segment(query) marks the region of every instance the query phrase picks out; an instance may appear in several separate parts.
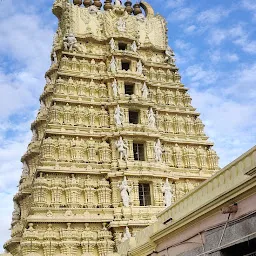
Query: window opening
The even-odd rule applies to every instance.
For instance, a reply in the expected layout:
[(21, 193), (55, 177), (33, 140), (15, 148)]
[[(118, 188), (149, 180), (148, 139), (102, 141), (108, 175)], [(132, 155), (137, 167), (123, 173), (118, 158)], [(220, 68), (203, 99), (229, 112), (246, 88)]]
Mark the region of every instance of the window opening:
[(144, 161), (145, 159), (144, 148), (144, 144), (137, 143), (133, 143), (133, 147), (134, 159), (136, 161)]
[(130, 69), (130, 63), (126, 61), (122, 61), (121, 66), (122, 64), (122, 70), (126, 70), (126, 71)]
[(139, 183), (139, 194), (140, 206), (146, 206), (151, 205), (150, 190), (150, 184), (146, 183)]
[(134, 94), (134, 85), (132, 84), (125, 84), (125, 94), (131, 95)]
[(120, 50), (124, 50), (122, 51), (127, 50), (127, 44), (120, 42), (118, 44), (118, 49)]
[(137, 111), (130, 111), (129, 109), (129, 123), (136, 124), (140, 123), (139, 122), (139, 112)]

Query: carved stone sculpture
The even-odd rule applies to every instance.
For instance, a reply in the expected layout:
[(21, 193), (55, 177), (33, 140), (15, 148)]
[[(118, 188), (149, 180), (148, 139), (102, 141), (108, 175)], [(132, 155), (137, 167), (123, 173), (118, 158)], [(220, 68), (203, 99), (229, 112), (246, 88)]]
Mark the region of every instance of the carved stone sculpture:
[(129, 227), (127, 226), (126, 225), (125, 230), (123, 234), (122, 242), (126, 241), (127, 239), (131, 238), (131, 234), (129, 230)]
[(74, 33), (66, 33), (66, 34), (63, 39), (64, 47), (65, 51), (70, 51), (75, 50), (79, 51), (79, 46), (78, 48), (77, 40), (73, 34)]
[(132, 44), (131, 43), (131, 48), (133, 52), (137, 52), (137, 48), (138, 48), (136, 43), (134, 40)]
[(150, 108), (147, 115), (148, 115), (148, 127), (151, 128), (155, 128), (156, 126), (156, 117), (154, 113), (152, 108)]
[(141, 89), (142, 93), (142, 97), (143, 99), (147, 99), (149, 94), (149, 90), (146, 84), (147, 83), (144, 83)]
[(158, 138), (154, 145), (155, 160), (158, 162), (161, 162), (162, 160), (163, 149), (161, 145), (161, 143), (159, 139)]
[(140, 74), (141, 76), (143, 69), (143, 68), (141, 60), (140, 59), (137, 63), (137, 70), (136, 70), (138, 74)]
[(126, 23), (123, 19), (122, 17), (119, 17), (118, 21), (116, 22), (117, 30), (120, 32), (126, 32)]
[(127, 154), (128, 147), (127, 145), (123, 140), (121, 136), (117, 142), (116, 140), (116, 147), (120, 157), (120, 160), (124, 160), (126, 161), (128, 157), (128, 152)]
[(116, 97), (118, 96), (118, 87), (116, 79), (115, 78), (112, 84), (112, 86), (113, 96)]
[(118, 186), (120, 190), (122, 200), (124, 207), (129, 207), (130, 203), (130, 195), (129, 195), (132, 189), (132, 187), (128, 186), (128, 184), (125, 175), (124, 178), (121, 184), (119, 185)]
[(123, 124), (123, 119), (124, 115), (122, 111), (119, 106), (118, 104), (117, 106), (114, 113), (114, 119), (117, 126), (122, 126)]
[(117, 71), (117, 64), (114, 56), (113, 55), (110, 63), (110, 70), (114, 75)]
[(110, 45), (110, 49), (113, 51), (115, 51), (116, 48), (115, 41), (112, 37), (109, 43)]
[(172, 201), (172, 190), (170, 184), (168, 180), (168, 178), (166, 178), (166, 182), (161, 186), (161, 189), (164, 195), (164, 202), (166, 207), (169, 207), (171, 205)]

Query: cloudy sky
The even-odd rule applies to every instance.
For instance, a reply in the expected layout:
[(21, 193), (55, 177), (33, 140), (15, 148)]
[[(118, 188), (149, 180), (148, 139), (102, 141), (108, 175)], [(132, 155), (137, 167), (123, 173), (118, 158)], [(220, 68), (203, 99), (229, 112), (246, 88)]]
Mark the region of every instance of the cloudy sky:
[[(183, 77), (182, 81), (190, 90), (194, 105), (200, 113), (206, 127), (206, 133), (215, 144), (215, 149), (220, 157), (220, 165), (223, 167), (255, 144), (256, 124), (256, 37), (255, 33), (256, 25), (256, 0), (199, 0), (195, 1), (187, 0), (149, 0), (156, 12), (164, 16), (168, 22), (168, 30), (169, 44), (174, 50), (176, 54), (177, 64)], [(20, 159), (31, 139), (30, 124), (35, 118), (39, 105), (39, 98), (44, 86), (44, 74), (50, 64), (50, 54), (53, 35), (57, 25), (57, 20), (51, 13), (52, 0), (23, 1), (0, 0), (0, 144), (0, 248), (10, 235), (9, 231), (12, 209), (12, 197), (16, 193), (18, 181), (21, 173), (21, 166)]]

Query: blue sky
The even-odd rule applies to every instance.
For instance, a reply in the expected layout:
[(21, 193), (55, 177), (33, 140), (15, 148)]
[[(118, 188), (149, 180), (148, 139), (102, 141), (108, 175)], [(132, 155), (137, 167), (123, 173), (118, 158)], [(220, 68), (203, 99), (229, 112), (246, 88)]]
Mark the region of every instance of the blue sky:
[[(150, 0), (149, 2), (155, 10), (167, 19), (169, 44), (173, 49), (176, 55), (176, 62), (182, 76), (182, 81), (190, 90), (193, 106), (197, 108), (206, 126), (206, 133), (215, 144), (215, 149), (220, 157), (220, 163), (222, 167), (240, 155), (254, 145), (256, 140), (256, 103), (255, 99), (256, 93), (255, 85), (256, 81), (256, 0), (199, 0), (195, 1), (187, 0)], [(51, 13), (52, 0), (23, 1), (1, 0), (0, 6), (0, 120), (0, 246), (10, 237), (9, 232), (12, 208), (12, 198), (17, 190), (17, 186), (21, 171), (20, 159), (25, 150), (31, 138), (30, 125), (35, 118), (39, 105), (39, 98), (44, 86), (44, 74), (50, 64), (50, 54), (53, 36), (58, 21)]]

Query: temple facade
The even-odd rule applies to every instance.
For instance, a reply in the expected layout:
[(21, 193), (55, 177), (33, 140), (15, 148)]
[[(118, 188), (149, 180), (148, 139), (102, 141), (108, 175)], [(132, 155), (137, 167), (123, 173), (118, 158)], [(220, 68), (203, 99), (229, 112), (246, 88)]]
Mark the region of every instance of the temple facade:
[(117, 250), (118, 245), (156, 221), (157, 214), (186, 194), (218, 170), (218, 157), (204, 132), (204, 126), (197, 111), (191, 104), (191, 98), (186, 87), (182, 84), (172, 49), (168, 45), (166, 22), (162, 16), (154, 14), (152, 7), (144, 1), (133, 5), (129, 0), (123, 4), (118, 0), (113, 3), (109, 0), (105, 1), (103, 7), (100, 0), (74, 0), (73, 4), (65, 0), (56, 0), (53, 5), (53, 12), (59, 21), (53, 44), (51, 55), (51, 66), (45, 75), (46, 84), (40, 98), (40, 108), (36, 119), (31, 126), (33, 137), (22, 159), (23, 168), (18, 191), (14, 198), (14, 208), (11, 226), (11, 238), (4, 244), (5, 250), (15, 256), (68, 256), (88, 255), (94, 256), (118, 255)]

